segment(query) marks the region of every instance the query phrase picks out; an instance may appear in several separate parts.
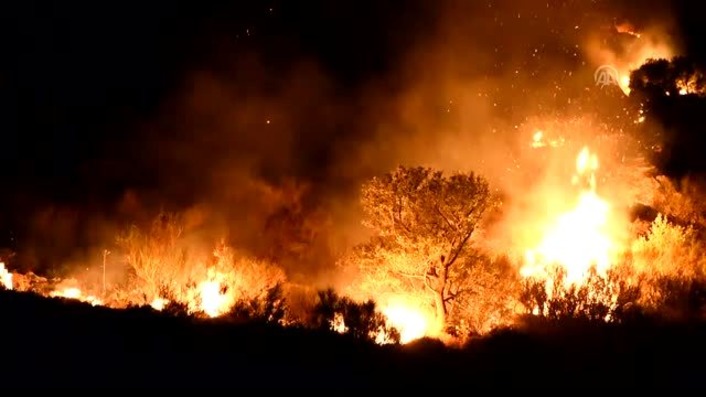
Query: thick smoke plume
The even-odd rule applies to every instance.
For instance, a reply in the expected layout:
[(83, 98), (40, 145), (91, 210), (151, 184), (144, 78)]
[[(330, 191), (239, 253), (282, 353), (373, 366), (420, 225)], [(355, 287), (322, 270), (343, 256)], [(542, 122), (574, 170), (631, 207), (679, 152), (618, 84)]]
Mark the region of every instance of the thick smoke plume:
[[(271, 53), (255, 50), (243, 51), (237, 57), (211, 57), (184, 79), (172, 97), (161, 105), (161, 114), (140, 128), (142, 138), (125, 157), (157, 183), (150, 188), (135, 186), (114, 206), (115, 214), (98, 221), (71, 221), (58, 209), (41, 211), (35, 221), (37, 229), (53, 235), (36, 237), (36, 250), (46, 249), (39, 244), (50, 240), (67, 247), (76, 242), (64, 236), (91, 234), (87, 248), (69, 261), (92, 264), (126, 221), (145, 222), (160, 209), (187, 211), (193, 233), (205, 241), (224, 235), (234, 244), (256, 255), (272, 255), (273, 245), (299, 233), (308, 233), (307, 254), (293, 258), (284, 254), (281, 259), (288, 272), (304, 280), (328, 282), (336, 253), (363, 237), (356, 211), (357, 189), (362, 180), (400, 164), (434, 166), (446, 170), (473, 170), (489, 178), (494, 187), (511, 197), (532, 197), (534, 183), (551, 184), (558, 175), (545, 169), (572, 165), (576, 150), (557, 151), (556, 158), (540, 158), (528, 148), (537, 129), (576, 142), (593, 143), (603, 134), (618, 132), (614, 109), (626, 107), (624, 94), (615, 87), (597, 88), (594, 82), (594, 70), (603, 63), (635, 63), (636, 37), (626, 32), (634, 27), (662, 47), (677, 51), (667, 5), (608, 1), (507, 1), (482, 2), (454, 1), (437, 2), (433, 12), (405, 17), (408, 23), (397, 27), (405, 10), (387, 10), (389, 18), (377, 18), (380, 35), (369, 42), (386, 42), (382, 32), (398, 30), (395, 37), (408, 36), (407, 43), (383, 69), (351, 88), (314, 56), (298, 55), (273, 67)], [(363, 57), (352, 52), (343, 59)], [(610, 120), (600, 112), (608, 107)], [(622, 122), (633, 122), (624, 112)]]

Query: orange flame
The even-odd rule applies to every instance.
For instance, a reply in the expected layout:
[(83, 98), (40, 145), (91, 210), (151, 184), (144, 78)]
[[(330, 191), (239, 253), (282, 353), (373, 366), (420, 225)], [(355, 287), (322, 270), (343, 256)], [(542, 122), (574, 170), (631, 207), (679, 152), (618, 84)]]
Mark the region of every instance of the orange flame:
[(229, 297), (225, 293), (221, 292), (222, 287), (220, 281), (216, 280), (206, 280), (199, 284), (198, 288), (201, 302), (200, 309), (210, 317), (217, 317), (221, 315), (230, 308), (229, 301)]
[(51, 297), (59, 297), (61, 298), (77, 300), (88, 303), (94, 306), (102, 305), (103, 303), (97, 297), (90, 295), (84, 295), (80, 288), (76, 287), (67, 287), (59, 289), (53, 291), (48, 295)]
[(397, 329), (400, 334), (400, 343), (405, 344), (429, 335), (430, 331), (430, 325), (433, 322), (421, 311), (409, 306), (400, 304), (394, 304), (386, 307), (382, 311), (391, 326)]
[(4, 288), (8, 290), (12, 290), (13, 288), (13, 284), (12, 273), (11, 273), (6, 269), (5, 264), (6, 263), (0, 262), (0, 283)]
[(588, 147), (583, 147), (576, 160), (576, 172), (572, 181), (574, 185), (579, 185), (581, 189), (576, 205), (570, 211), (558, 215), (545, 231), (537, 247), (526, 251), (524, 264), (520, 271), (522, 276), (526, 278), (533, 277), (547, 280), (551, 278), (550, 266), (560, 266), (565, 272), (567, 284), (580, 283), (586, 280), (590, 270), (593, 266), (599, 274), (604, 274), (614, 262), (615, 256), (620, 250), (610, 223), (611, 205), (596, 193), (596, 181), (595, 172), (598, 168), (598, 157), (589, 151)]

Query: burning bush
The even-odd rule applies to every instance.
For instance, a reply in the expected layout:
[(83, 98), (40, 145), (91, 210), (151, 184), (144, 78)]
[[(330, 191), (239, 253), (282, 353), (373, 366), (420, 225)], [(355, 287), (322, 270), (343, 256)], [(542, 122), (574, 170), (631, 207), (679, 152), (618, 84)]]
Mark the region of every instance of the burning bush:
[(223, 241), (217, 243), (209, 256), (194, 249), (184, 237), (182, 225), (178, 216), (171, 214), (160, 214), (146, 231), (136, 226), (132, 226), (118, 238), (118, 245), (124, 254), (131, 276), (125, 289), (128, 301), (132, 303), (150, 305), (159, 310), (169, 303), (178, 302), (186, 305), (190, 313), (202, 313), (211, 318), (227, 313), (237, 302), (252, 302), (266, 299), (271, 290), (286, 279), (284, 273), (280, 268), (265, 261), (259, 260), (234, 250)]
[(703, 252), (705, 247), (699, 240), (694, 227), (676, 225), (668, 221), (666, 217), (660, 214), (652, 223), (646, 235), (638, 237), (632, 244), (632, 264), (637, 274), (647, 277), (682, 277), (691, 279), (704, 277), (706, 266), (706, 256)]
[(654, 190), (653, 205), (658, 211), (671, 219), (675, 219), (684, 224), (689, 224), (700, 227), (706, 227), (706, 207), (703, 202), (702, 198), (706, 190), (703, 185), (695, 182), (690, 178), (685, 178), (676, 182), (664, 176), (656, 176), (656, 187)]
[(260, 298), (259, 297), (247, 299), (242, 299), (235, 303), (228, 316), (237, 321), (250, 321), (274, 324), (285, 325), (292, 321), (288, 317), (289, 312), (283, 290), (282, 284), (277, 284), (268, 290), (264, 297)]
[(468, 276), (470, 280), (474, 280), (476, 288), (470, 293), (460, 295), (450, 307), (449, 326), (446, 331), (462, 340), (471, 335), (485, 334), (496, 328), (506, 326), (512, 322), (515, 310), (517, 292), (520, 288), (520, 279), (515, 267), (507, 257), (501, 256), (496, 258), (486, 255), (478, 258), (479, 263)]
[(560, 267), (556, 267), (548, 285), (546, 280), (528, 279), (524, 280), (520, 300), (528, 314), (539, 316), (554, 320), (569, 318), (596, 321), (622, 321), (637, 302), (639, 298), (639, 289), (627, 283), (617, 270), (611, 270), (605, 275), (599, 274), (595, 268), (591, 268), (585, 281), (580, 283), (573, 282), (567, 283), (565, 271)]
[(377, 311), (375, 302), (371, 300), (362, 303), (356, 302), (346, 297), (341, 297), (331, 289), (318, 292), (318, 302), (313, 311), (310, 324), (319, 329), (331, 330), (342, 334), (349, 335), (356, 339), (371, 340), (380, 343), (400, 343), (400, 333), (393, 327), (388, 326), (385, 315)]
[[(183, 232), (183, 226), (176, 215), (163, 213), (158, 215), (149, 227), (143, 229), (135, 225), (131, 226), (117, 238), (117, 246), (124, 253), (125, 259), (130, 270), (130, 286), (143, 295), (146, 304), (160, 297), (160, 292), (166, 289), (177, 295), (190, 276), (186, 271), (188, 259), (186, 247), (180, 244)], [(131, 301), (137, 301), (140, 297), (132, 297)]]

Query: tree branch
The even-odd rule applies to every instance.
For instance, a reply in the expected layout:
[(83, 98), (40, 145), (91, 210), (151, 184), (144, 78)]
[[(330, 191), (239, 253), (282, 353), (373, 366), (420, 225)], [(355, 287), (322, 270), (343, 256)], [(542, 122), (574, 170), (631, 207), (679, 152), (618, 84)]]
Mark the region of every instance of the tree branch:
[(456, 293), (451, 293), (446, 297), (444, 299), (445, 302), (451, 301), (455, 299), (459, 296), (463, 294), (470, 293), (478, 293), (474, 290), (469, 288), (467, 289), (460, 289), (455, 292)]
[(435, 208), (435, 210), (439, 215), (446, 223), (450, 228), (454, 230), (458, 230), (458, 227), (451, 223), (451, 222), (448, 218), (440, 209), (438, 205), (436, 205)]
[(436, 292), (432, 286), (430, 281), (431, 277), (428, 275), (424, 277), (425, 285), (430, 291), (435, 292)]
[(451, 257), (449, 258), (445, 264), (445, 269), (449, 269), (458, 258), (463, 248), (473, 233), (474, 229), (475, 228), (471, 228), (464, 237), (458, 245), (455, 251)]

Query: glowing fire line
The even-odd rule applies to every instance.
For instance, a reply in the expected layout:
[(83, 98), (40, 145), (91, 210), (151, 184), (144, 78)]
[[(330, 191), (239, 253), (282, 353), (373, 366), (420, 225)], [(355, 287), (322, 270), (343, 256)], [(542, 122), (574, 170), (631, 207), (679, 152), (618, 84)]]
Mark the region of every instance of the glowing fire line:
[(569, 211), (559, 214), (549, 226), (537, 246), (526, 251), (525, 262), (520, 271), (521, 277), (546, 281), (547, 291), (551, 296), (551, 285), (555, 273), (551, 270), (557, 266), (563, 269), (565, 286), (585, 283), (592, 268), (603, 276), (614, 262), (614, 256), (618, 249), (609, 222), (611, 215), (611, 206), (596, 193), (596, 180), (595, 173), (598, 168), (598, 157), (585, 146), (580, 152), (576, 160), (576, 172), (572, 181), (575, 186), (579, 186), (580, 192), (576, 205)]

